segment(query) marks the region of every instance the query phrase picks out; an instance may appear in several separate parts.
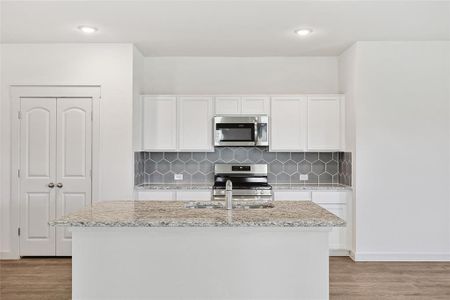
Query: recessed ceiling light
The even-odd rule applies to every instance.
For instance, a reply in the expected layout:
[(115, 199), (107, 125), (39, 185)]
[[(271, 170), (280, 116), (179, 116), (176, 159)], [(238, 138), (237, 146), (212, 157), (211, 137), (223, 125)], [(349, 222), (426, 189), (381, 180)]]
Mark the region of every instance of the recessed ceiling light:
[(89, 34), (96, 33), (94, 32), (98, 31), (98, 29), (94, 27), (82, 25), (83, 26), (79, 26), (78, 29), (84, 33)]
[(303, 29), (299, 29), (295, 31), (296, 34), (300, 36), (305, 36), (310, 35), (313, 31), (312, 29), (306, 28), (301, 28)]

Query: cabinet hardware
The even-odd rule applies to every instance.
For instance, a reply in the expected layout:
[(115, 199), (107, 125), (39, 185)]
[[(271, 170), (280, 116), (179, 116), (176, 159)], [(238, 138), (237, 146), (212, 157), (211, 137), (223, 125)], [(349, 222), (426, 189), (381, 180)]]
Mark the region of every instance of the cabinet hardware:
[(55, 184), (51, 182), (51, 183), (48, 184), (49, 189), (50, 188), (54, 188)]
[(18, 231), (18, 236), (22, 235), (21, 234), (21, 230), (19, 226)]
[(62, 188), (63, 186), (63, 184), (61, 183), (57, 183), (57, 185), (55, 185), (59, 188)]

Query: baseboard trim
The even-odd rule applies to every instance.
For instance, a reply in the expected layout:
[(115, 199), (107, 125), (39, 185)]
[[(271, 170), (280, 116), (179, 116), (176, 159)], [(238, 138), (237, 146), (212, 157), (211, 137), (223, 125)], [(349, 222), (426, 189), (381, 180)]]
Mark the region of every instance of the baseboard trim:
[(0, 259), (3, 260), (15, 260), (20, 259), (20, 255), (19, 257), (17, 254), (10, 251), (0, 251)]
[(349, 256), (349, 250), (341, 249), (330, 249), (329, 252), (329, 256)]
[(355, 261), (441, 261), (446, 262), (450, 261), (450, 253), (443, 252), (439, 253), (430, 252), (432, 253), (424, 252), (415, 253), (405, 252), (357, 252), (350, 256)]
[(353, 261), (356, 261), (355, 256), (355, 252), (354, 251), (350, 251), (349, 256)]

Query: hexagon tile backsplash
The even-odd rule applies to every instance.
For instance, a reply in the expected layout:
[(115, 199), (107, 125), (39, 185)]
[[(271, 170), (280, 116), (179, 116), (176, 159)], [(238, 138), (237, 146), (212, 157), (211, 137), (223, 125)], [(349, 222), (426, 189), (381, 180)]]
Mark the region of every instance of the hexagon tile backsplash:
[[(214, 163), (267, 163), (269, 167), (268, 178), (270, 183), (339, 183), (351, 186), (351, 153), (346, 152), (270, 152), (265, 148), (251, 147), (221, 147), (212, 152), (135, 152), (135, 184), (150, 183), (175, 183), (173, 174), (183, 174), (183, 180), (176, 183), (212, 183), (214, 179)], [(308, 174), (308, 181), (300, 181), (300, 174)]]

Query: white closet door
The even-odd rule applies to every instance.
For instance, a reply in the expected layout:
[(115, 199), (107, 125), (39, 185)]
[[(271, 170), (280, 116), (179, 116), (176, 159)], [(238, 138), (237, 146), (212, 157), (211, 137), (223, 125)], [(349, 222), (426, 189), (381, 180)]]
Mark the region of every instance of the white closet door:
[[(56, 217), (58, 218), (91, 204), (91, 177), (92, 121), (91, 117), (92, 113), (92, 100), (89, 98), (59, 98), (57, 101), (57, 127), (56, 160), (57, 162), (55, 190), (57, 194), (56, 209)], [(61, 256), (71, 256), (71, 233), (67, 228), (56, 227), (56, 255)]]
[(49, 221), (55, 218), (55, 188), (50, 185), (55, 184), (56, 172), (56, 98), (21, 98), (20, 142), (20, 192), (19, 196), (20, 212), (20, 256), (55, 256), (55, 229), (47, 225)]

